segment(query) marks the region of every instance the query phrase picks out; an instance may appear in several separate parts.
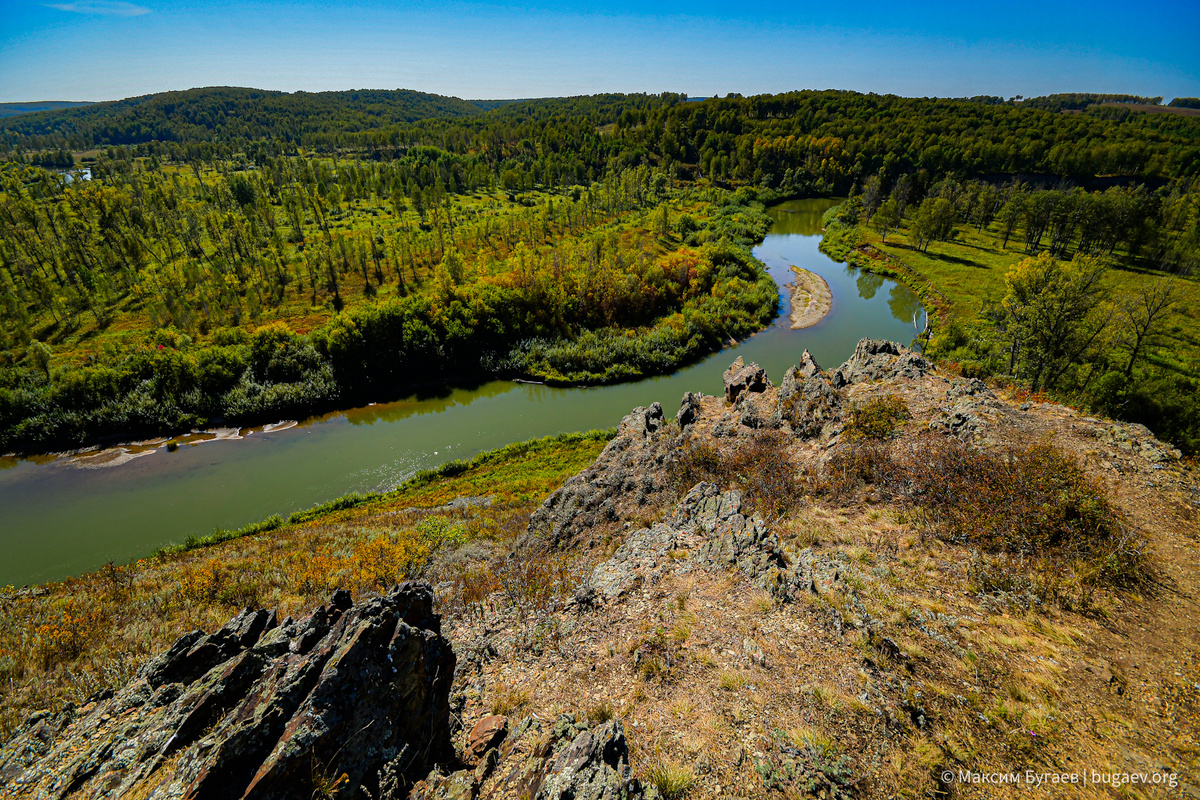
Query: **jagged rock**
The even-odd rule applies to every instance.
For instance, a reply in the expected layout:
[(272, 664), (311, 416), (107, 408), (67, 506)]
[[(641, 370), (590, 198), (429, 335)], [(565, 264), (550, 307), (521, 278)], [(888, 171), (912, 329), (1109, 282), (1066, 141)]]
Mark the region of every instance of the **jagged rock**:
[[(747, 517), (741, 513), (741, 494), (736, 491), (721, 492), (715, 484), (702, 482), (691, 489), (668, 520), (632, 532), (611, 558), (598, 565), (576, 595), (576, 601), (583, 607), (600, 600), (612, 601), (642, 586), (656, 583), (668, 569), (688, 569), (695, 565), (711, 570), (737, 569), (750, 578), (753, 584), (785, 602), (793, 601), (805, 593), (823, 594), (842, 587), (841, 570), (836, 563), (807, 549), (793, 556), (786, 554), (779, 540), (760, 516)], [(675, 550), (688, 551), (688, 559), (682, 564), (671, 556)]]
[(895, 342), (865, 338), (858, 342), (855, 353), (829, 377), (832, 385), (836, 390), (852, 384), (901, 377), (916, 379), (935, 370), (933, 365), (922, 356)]
[(786, 423), (798, 437), (809, 438), (819, 435), (828, 439), (842, 429), (841, 423), (845, 413), (845, 403), (809, 352), (805, 350), (802, 355), (800, 365), (789, 369), (782, 379), (775, 412), (772, 419), (775, 424)]
[(955, 381), (945, 394), (948, 400), (955, 401), (964, 398), (981, 398), (994, 399), (995, 396), (983, 381), (977, 378), (963, 381)]
[(753, 429), (765, 428), (772, 425), (772, 415), (766, 413), (754, 399), (744, 394), (739, 404), (741, 411), (738, 424)]
[(569, 745), (560, 752), (549, 765), (535, 796), (535, 800), (631, 800), (645, 796), (640, 783), (633, 777), (628, 758), (628, 751), (621, 722), (614, 720), (605, 723), (593, 730), (586, 730), (578, 734)]
[(492, 715), (483, 718), (474, 726), (468, 738), (467, 745), (464, 752), (464, 761), (475, 762), (480, 758), (490, 749), (501, 743), (507, 733), (507, 718), (499, 715)]
[(736, 403), (741, 396), (746, 393), (760, 393), (766, 390), (771, 384), (764, 369), (755, 363), (746, 365), (740, 355), (723, 374), (725, 397), (729, 403)]
[(821, 374), (822, 370), (808, 349), (805, 349), (801, 356), (800, 363), (793, 368), (797, 374), (805, 378), (810, 378)]
[(943, 414), (941, 418), (930, 421), (930, 429), (939, 431), (953, 437), (966, 439), (974, 435), (980, 427), (980, 419), (973, 413), (970, 406), (960, 405)]
[(467, 770), (446, 774), (436, 770), (414, 786), (409, 796), (411, 800), (465, 800), (521, 797), (539, 800), (658, 800), (657, 791), (645, 789), (632, 773), (622, 724), (617, 720), (591, 726), (568, 714), (559, 717), (547, 732), (539, 720), (531, 716), (518, 724), (500, 747), (489, 750), (487, 759), (473, 772)]
[(436, 772), (431, 774), (422, 781), (416, 784), (408, 795), (408, 800), (475, 800), (479, 797), (480, 783), (473, 770), (460, 770), (446, 775)]
[[(378, 797), (387, 783), (406, 787), (438, 761), (450, 758), (448, 697), (456, 660), (432, 610), (433, 592), (429, 584), (403, 584), (388, 595), (354, 605), (343, 591), (305, 620), (276, 624), (273, 613), (248, 608), (211, 636), (195, 632), (182, 637), (165, 653), (147, 662), (128, 685), (109, 697), (89, 704), (56, 736), (48, 753), (4, 785), (9, 791), (53, 799), (138, 796), (148, 798), (287, 798), (312, 795), (317, 782), (345, 775), (339, 791), (347, 797), (364, 787)], [(38, 736), (32, 729), (17, 736)]]
[(701, 395), (692, 392), (688, 392), (683, 395), (679, 412), (677, 416), (678, 423), (681, 428), (685, 429), (697, 420), (701, 409)]
[(621, 421), (617, 435), (604, 449), (594, 463), (560, 487), (531, 516), (527, 534), (532, 543), (560, 548), (569, 546), (596, 535), (595, 528), (617, 520), (622, 509), (634, 509), (659, 503), (668, 486), (665, 467), (674, 449), (672, 439), (666, 435), (663, 409), (658, 402), (646, 408), (639, 407)]
[(658, 568), (669, 562), (669, 552), (675, 547), (678, 531), (673, 526), (660, 523), (632, 532), (611, 558), (597, 566), (578, 598), (590, 601), (593, 595), (611, 601), (638, 587), (648, 580), (653, 581), (657, 574)]

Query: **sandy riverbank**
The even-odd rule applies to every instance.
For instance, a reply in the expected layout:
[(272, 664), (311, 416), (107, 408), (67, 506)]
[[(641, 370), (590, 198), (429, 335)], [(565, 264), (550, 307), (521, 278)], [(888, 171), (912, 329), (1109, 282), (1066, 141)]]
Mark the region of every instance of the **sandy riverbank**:
[(831, 291), (825, 279), (814, 273), (795, 266), (791, 266), (796, 279), (790, 284), (791, 298), (791, 329), (801, 329), (810, 327), (822, 319), (829, 313), (832, 303)]

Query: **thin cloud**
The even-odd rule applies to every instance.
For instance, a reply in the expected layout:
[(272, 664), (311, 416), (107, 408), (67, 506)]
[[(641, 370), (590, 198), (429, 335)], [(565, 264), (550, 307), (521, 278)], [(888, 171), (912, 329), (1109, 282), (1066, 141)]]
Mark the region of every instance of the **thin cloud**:
[(150, 9), (145, 7), (126, 2), (78, 2), (74, 3), (57, 3), (45, 4), (51, 8), (66, 12), (96, 15), (124, 17), (133, 17), (150, 13)]

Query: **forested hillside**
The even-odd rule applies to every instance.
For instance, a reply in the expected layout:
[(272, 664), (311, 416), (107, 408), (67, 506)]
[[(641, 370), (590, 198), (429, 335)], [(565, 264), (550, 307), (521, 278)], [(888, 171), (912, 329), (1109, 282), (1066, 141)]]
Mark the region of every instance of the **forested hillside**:
[(305, 137), (368, 130), (434, 117), (459, 117), (483, 113), (481, 106), (456, 98), (405, 90), (372, 90), (312, 93), (302, 92), (289, 93), (230, 87), (216, 87), (150, 95), (68, 109), (27, 114), (0, 122), (0, 127), (11, 142), (32, 139), (34, 148), (52, 142), (54, 148), (86, 149), (94, 146), (132, 144), (154, 141), (187, 142), (240, 142), (259, 139), (279, 139), (286, 142), (301, 142)]
[[(761, 203), (788, 196), (850, 195), (831, 245), (903, 247), (932, 266), (904, 278), (940, 308), (933, 345), (976, 370), (1144, 420), (1186, 446), (1200, 440), (1195, 388), (1200, 324), (1186, 303), (1200, 254), (1200, 119), (1096, 103), (1093, 94), (1029, 101), (916, 99), (829, 91), (684, 102), (683, 95), (615, 95), (477, 104), (411, 92), (281, 93), (218, 89), (180, 92), (0, 121), (4, 169), (0, 204), (0, 448), (34, 449), (228, 419), (301, 412), (412, 384), (466, 374), (517, 374), (558, 381), (613, 381), (669, 370), (765, 323), (774, 309), (775, 288), (747, 253), (766, 228)], [(1051, 381), (1027, 371), (1029, 360), (1000, 358), (987, 305), (1021, 255), (1053, 259), (1094, 258), (1138, 292), (1168, 276), (1181, 287), (1127, 363), (1097, 355), (1107, 338), (1096, 336), (1072, 358), (1092, 371), (1068, 370)], [(955, 298), (933, 269), (959, 241), (995, 249), (999, 282), (979, 271), (953, 275)], [(91, 182), (34, 167), (34, 163), (91, 167)], [(1167, 410), (1136, 397), (1172, 398)]]

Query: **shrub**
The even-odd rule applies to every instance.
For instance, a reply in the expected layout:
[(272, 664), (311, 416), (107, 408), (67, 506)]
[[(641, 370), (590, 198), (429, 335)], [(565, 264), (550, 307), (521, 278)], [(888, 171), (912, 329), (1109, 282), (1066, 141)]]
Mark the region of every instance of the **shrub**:
[(418, 573), (427, 563), (432, 552), (432, 547), (423, 537), (407, 532), (396, 536), (380, 535), (359, 543), (354, 549), (352, 557), (354, 574), (358, 582), (384, 589)]
[(212, 557), (196, 566), (188, 566), (184, 568), (179, 585), (179, 596), (191, 604), (214, 603), (218, 594), (224, 587), (228, 579), (227, 568), (218, 560)]
[[(931, 435), (920, 438), (892, 461), (893, 486), (913, 508), (913, 520), (926, 532), (946, 540), (977, 546), (984, 552), (1021, 558), (1029, 570), (1044, 574), (1042, 595), (1057, 595), (1055, 571), (1069, 573), (1084, 588), (1102, 586), (1127, 589), (1147, 585), (1153, 579), (1146, 539), (1104, 496), (1103, 490), (1088, 478), (1076, 461), (1053, 446), (1039, 445), (1023, 450), (1003, 449), (980, 451), (955, 440)], [(982, 587), (998, 580), (1002, 570), (980, 564), (974, 578)]]
[[(846, 496), (865, 483), (903, 500), (912, 509), (911, 517), (924, 534), (979, 548), (983, 553), (1015, 557), (1015, 562), (979, 562), (973, 566), (972, 580), (981, 591), (1015, 591), (1052, 599), (1059, 595), (1064, 573), (1073, 577), (1085, 592), (1098, 585), (1126, 589), (1148, 585), (1153, 578), (1145, 538), (1105, 498), (1102, 489), (1089, 479), (1073, 459), (1052, 446), (1038, 445), (1025, 450), (999, 449), (981, 451), (954, 439), (928, 434), (904, 445), (871, 440), (852, 441), (838, 450), (828, 461), (821, 475), (821, 487), (832, 496)], [(1039, 576), (1031, 585), (1005, 573), (1020, 564), (1024, 574)]]
[(56, 619), (38, 626), (34, 632), (35, 655), (43, 669), (49, 669), (59, 664), (75, 660), (85, 652), (93, 642), (98, 641), (102, 635), (101, 630), (107, 621), (104, 612), (95, 608), (81, 608), (79, 603), (67, 602)]
[(894, 394), (889, 394), (882, 397), (873, 398), (861, 405), (856, 405), (852, 408), (851, 419), (847, 429), (851, 438), (882, 439), (889, 438), (905, 420), (912, 419), (906, 400)]
[(677, 492), (684, 492), (703, 480), (724, 487), (735, 483), (741, 491), (749, 511), (777, 517), (794, 508), (801, 496), (801, 488), (796, 476), (796, 469), (788, 454), (789, 440), (783, 433), (774, 430), (758, 431), (750, 441), (729, 454), (724, 454), (715, 446), (706, 442), (693, 443), (669, 466), (668, 477)]
[(307, 553), (293, 562), (294, 588), (297, 593), (303, 596), (323, 596), (336, 586), (339, 574), (347, 570), (345, 561), (331, 554), (326, 548), (315, 553)]
[(847, 498), (863, 484), (890, 484), (894, 480), (896, 469), (888, 443), (874, 440), (852, 440), (846, 445), (836, 450), (826, 464), (821, 474), (819, 484), (822, 491), (836, 498)]

